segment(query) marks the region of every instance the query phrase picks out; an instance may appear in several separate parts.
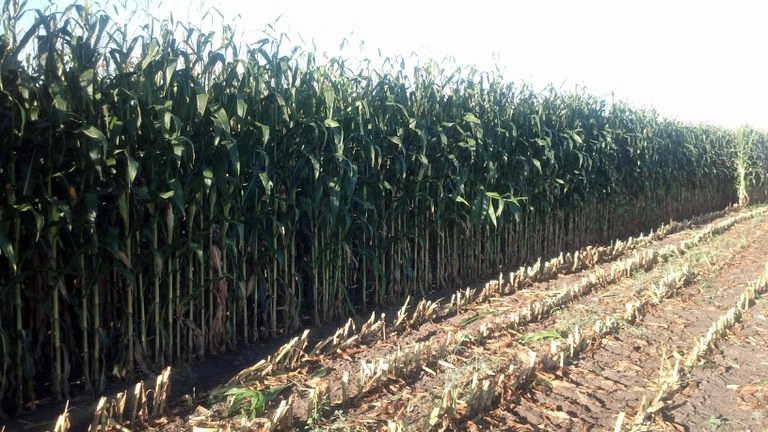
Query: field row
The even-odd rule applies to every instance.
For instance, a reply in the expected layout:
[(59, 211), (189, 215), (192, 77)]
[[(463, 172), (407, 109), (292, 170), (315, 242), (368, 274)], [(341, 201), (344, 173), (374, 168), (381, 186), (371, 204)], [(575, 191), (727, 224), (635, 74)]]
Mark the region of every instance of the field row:
[[(563, 309), (588, 294), (613, 286), (631, 276), (654, 268), (658, 263), (682, 256), (735, 225), (754, 218), (757, 212), (746, 212), (683, 234), (683, 239), (670, 243), (668, 234), (650, 236), (652, 240), (629, 240), (630, 247), (614, 246), (607, 259), (593, 260), (591, 264), (568, 269), (564, 264), (541, 264), (520, 270), (507, 279), (492, 282), (476, 294), (468, 291), (451, 299), (447, 308), (424, 303), (414, 309), (418, 311), (407, 320), (404, 308), (394, 322), (390, 335), (397, 336), (397, 343), (387, 342), (385, 319), (372, 320), (362, 327), (367, 330), (380, 323), (382, 338), (364, 346), (353, 343), (360, 338), (337, 333), (336, 340), (324, 340), (318, 346), (332, 346), (336, 349), (325, 355), (313, 349), (314, 356), (295, 361), (306, 370), (291, 377), (298, 390), (305, 389), (308, 398), (287, 396), (291, 410), (276, 410), (283, 418), (271, 417), (271, 427), (300, 423), (331, 428), (335, 425), (357, 425), (363, 429), (390, 428), (398, 429), (451, 427), (477, 416), (499, 402), (505, 389), (519, 391), (534, 381), (536, 373), (564, 365), (582, 351), (594, 345), (595, 335), (605, 335), (636, 319), (648, 306), (695, 277), (694, 272), (687, 268), (670, 272), (662, 277), (646, 299), (629, 305), (617, 295), (614, 302), (616, 312), (608, 314), (593, 334), (584, 335), (579, 326), (561, 332), (525, 331), (529, 325), (554, 320), (552, 310), (560, 316)], [(534, 292), (558, 273), (570, 273), (580, 267), (592, 270), (579, 276), (580, 282), (554, 289), (546, 287), (543, 299), (512, 307), (503, 305), (500, 299), (514, 298), (523, 292)], [(501, 353), (507, 364), (496, 363), (493, 368), (467, 367), (468, 360), (490, 355), (495, 349)], [(262, 389), (279, 388), (286, 383), (272, 367), (269, 378), (263, 374)], [(619, 257), (631, 249), (635, 254), (595, 269), (595, 264)], [(239, 376), (240, 383), (255, 382), (253, 368)], [(537, 339), (553, 339), (546, 349), (532, 349)], [(419, 325), (401, 326), (405, 322), (419, 323), (418, 314), (429, 315), (424, 311), (436, 311)], [(523, 360), (509, 359), (517, 347)], [(283, 359), (288, 350), (282, 350), (273, 359)]]
[[(500, 329), (493, 324), (479, 325), (479, 334), (458, 337), (463, 341), (463, 349), (457, 353), (455, 348), (444, 362), (457, 366), (444, 368), (434, 376), (425, 376), (416, 384), (409, 382), (399, 391), (406, 395), (413, 395), (413, 399), (407, 403), (402, 402), (408, 397), (399, 397), (396, 405), (404, 407), (400, 429), (423, 429), (427, 427), (453, 427), (462, 431), (464, 421), (473, 418), (486, 410), (506, 393), (518, 394), (537, 381), (538, 373), (561, 369), (582, 352), (597, 347), (604, 337), (630, 325), (645, 313), (646, 309), (674, 293), (696, 277), (696, 272), (684, 264), (667, 269), (655, 267), (652, 252), (645, 263), (645, 273), (652, 273), (653, 283), (648, 283), (641, 297), (628, 302), (624, 297), (626, 291), (611, 274), (592, 290), (564, 289), (550, 299), (551, 303), (559, 306), (558, 313), (531, 321), (526, 325), (501, 326), (502, 331), (488, 331)], [(566, 312), (583, 305), (589, 305), (594, 301), (581, 295), (568, 295), (579, 292), (599, 296), (602, 300), (591, 320), (583, 320), (573, 325)], [(396, 410), (385, 408), (378, 417), (376, 411), (361, 410), (358, 417), (361, 422), (371, 418), (386, 418), (388, 413)], [(601, 281), (601, 277), (593, 272), (584, 281)], [(624, 266), (629, 261), (619, 261), (613, 268)], [(428, 397), (421, 396), (419, 390), (424, 390)], [(591, 284), (586, 282), (581, 287), (589, 288)], [(568, 302), (560, 302), (564, 298), (569, 298)], [(493, 323), (504, 323), (497, 319)]]
[[(646, 236), (619, 241), (604, 247), (591, 247), (547, 261), (542, 260), (478, 287), (455, 292), (447, 302), (422, 300), (411, 307), (409, 301), (392, 317), (374, 313), (366, 322), (349, 321), (329, 337), (311, 343), (309, 330), (294, 338), (271, 355), (238, 374), (202, 408), (172, 419), (152, 419), (151, 410), (159, 404), (154, 398), (122, 396), (107, 402), (94, 424), (150, 425), (156, 429), (190, 426), (213, 431), (225, 426), (253, 430), (281, 430), (308, 428), (323, 430), (466, 430), (514, 425), (521, 430), (578, 429), (648, 427), (694, 363), (695, 353), (682, 368), (669, 359), (681, 357), (682, 347), (659, 353), (636, 347), (645, 360), (653, 357), (656, 387), (642, 380), (625, 387), (652, 389), (625, 397), (627, 405), (614, 406), (615, 397), (600, 397), (601, 391), (617, 390), (590, 385), (617, 371), (648, 371), (648, 363), (620, 364), (612, 369), (583, 367), (598, 353), (617, 356), (610, 347), (628, 335), (659, 334), (657, 327), (672, 331), (667, 321), (649, 323), (648, 319), (681, 299), (691, 298), (690, 290), (729, 266), (749, 248), (755, 236), (764, 236), (765, 209), (755, 208), (748, 211), (727, 210), (664, 226)], [(714, 330), (708, 341), (697, 342), (698, 351), (704, 354), (720, 332)], [(595, 398), (592, 405), (574, 398), (582, 393)], [(720, 295), (724, 301), (739, 295), (735, 292)], [(563, 391), (562, 403), (548, 400)], [(575, 383), (576, 376), (591, 377)]]

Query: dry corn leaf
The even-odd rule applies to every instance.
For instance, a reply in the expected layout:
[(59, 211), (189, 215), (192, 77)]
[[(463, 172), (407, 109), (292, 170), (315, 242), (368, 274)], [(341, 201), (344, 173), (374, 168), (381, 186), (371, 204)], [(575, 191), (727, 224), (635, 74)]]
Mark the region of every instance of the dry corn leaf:
[(348, 352), (352, 351), (351, 350), (343, 351), (339, 349), (337, 349), (337, 354), (342, 358), (348, 361), (353, 361), (353, 360), (349, 354), (348, 356)]
[(632, 362), (624, 360), (621, 360), (616, 362), (612, 365), (612, 369), (620, 372), (624, 372), (628, 370), (634, 370), (639, 372), (643, 372), (643, 368), (639, 366)]
[(757, 409), (763, 407), (768, 406), (768, 381), (763, 380), (741, 386), (737, 391), (737, 397), (743, 409)]
[(426, 372), (433, 376), (437, 375), (436, 372), (426, 366), (422, 365), (421, 368)]
[(438, 364), (439, 364), (444, 367), (450, 369), (456, 369), (456, 367), (452, 364), (448, 362), (442, 360), (438, 360)]
[(571, 418), (568, 414), (562, 411), (555, 411), (547, 410), (547, 414), (552, 417), (553, 417), (566, 420), (570, 420)]
[(160, 417), (162, 418), (153, 419), (149, 419), (148, 422), (149, 426), (153, 427), (157, 427), (165, 425), (170, 421), (167, 417)]

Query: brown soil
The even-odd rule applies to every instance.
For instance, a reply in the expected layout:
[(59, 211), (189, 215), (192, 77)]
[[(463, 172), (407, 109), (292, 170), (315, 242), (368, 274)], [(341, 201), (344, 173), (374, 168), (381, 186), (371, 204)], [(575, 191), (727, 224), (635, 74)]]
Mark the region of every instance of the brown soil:
[(764, 300), (759, 302), (741, 324), (735, 327), (725, 343), (699, 368), (695, 368), (691, 376), (691, 381), (685, 390), (673, 400), (667, 416), (672, 422), (683, 425), (691, 425), (690, 430), (707, 429), (721, 431), (768, 431), (768, 348), (768, 302)]

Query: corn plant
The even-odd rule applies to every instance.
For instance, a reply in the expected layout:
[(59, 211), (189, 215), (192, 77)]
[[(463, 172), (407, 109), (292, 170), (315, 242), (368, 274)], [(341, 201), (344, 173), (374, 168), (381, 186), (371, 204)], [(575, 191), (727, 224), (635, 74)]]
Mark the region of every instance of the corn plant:
[[(6, 301), (0, 305), (0, 398), (4, 407), (19, 407), (36, 398), (34, 385), (49, 375), (53, 394), (65, 399), (71, 381), (81, 378), (89, 389), (99, 394), (109, 378), (130, 379), (136, 371), (157, 372), (170, 363), (200, 359), (261, 338), (295, 332), (300, 327), (348, 317), (478, 277), (496, 275), (502, 267), (531, 265), (539, 258), (636, 234), (667, 221), (719, 209), (740, 199), (736, 186), (742, 159), (749, 162), (744, 177), (752, 188), (764, 187), (766, 134), (756, 131), (748, 136), (713, 126), (683, 124), (621, 102), (608, 102), (579, 90), (563, 91), (508, 82), (498, 73), (431, 61), (393, 57), (353, 63), (342, 55), (323, 59), (291, 43), (287, 35), (271, 35), (249, 45), (238, 40), (236, 29), (224, 24), (216, 30), (134, 13), (135, 27), (122, 25), (96, 6), (71, 5), (59, 10), (31, 10), (18, 0), (3, 0), (0, 33), (0, 291)], [(462, 295), (456, 298), (457, 309), (469, 300)]]

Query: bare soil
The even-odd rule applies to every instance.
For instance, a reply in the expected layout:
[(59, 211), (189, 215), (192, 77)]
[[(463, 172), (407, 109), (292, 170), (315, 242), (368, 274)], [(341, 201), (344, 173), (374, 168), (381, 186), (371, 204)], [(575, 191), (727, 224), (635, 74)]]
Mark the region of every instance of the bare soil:
[(681, 425), (691, 425), (686, 430), (749, 431), (768, 431), (768, 302), (760, 301), (754, 308), (744, 321), (733, 330), (717, 352), (710, 356), (702, 366), (693, 371), (691, 381), (685, 390), (673, 400), (673, 404), (666, 414), (669, 421)]

